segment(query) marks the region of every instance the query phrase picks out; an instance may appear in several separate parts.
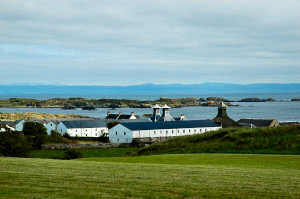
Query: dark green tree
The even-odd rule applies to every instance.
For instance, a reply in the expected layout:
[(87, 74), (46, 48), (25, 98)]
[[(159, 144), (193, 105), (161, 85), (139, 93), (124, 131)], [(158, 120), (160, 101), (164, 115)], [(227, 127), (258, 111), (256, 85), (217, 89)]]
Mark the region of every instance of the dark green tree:
[(42, 149), (42, 145), (45, 143), (45, 139), (47, 134), (46, 129), (43, 125), (37, 122), (25, 122), (23, 128), (23, 133), (32, 144), (32, 147), (35, 149)]
[(31, 145), (28, 141), (25, 136), (23, 136), (20, 132), (12, 131), (9, 129), (5, 127), (1, 127), (6, 130), (1, 132), (0, 133), (0, 154), (6, 156), (22, 157), (26, 157), (28, 153), (31, 149)]
[(110, 129), (119, 124), (119, 122), (115, 121), (111, 121), (113, 122), (108, 122), (106, 126), (107, 126), (108, 129)]

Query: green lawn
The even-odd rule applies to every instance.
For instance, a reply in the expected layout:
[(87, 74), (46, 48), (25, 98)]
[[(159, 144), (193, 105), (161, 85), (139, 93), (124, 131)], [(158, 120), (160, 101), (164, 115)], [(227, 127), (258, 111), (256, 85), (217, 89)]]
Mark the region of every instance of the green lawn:
[(300, 156), (296, 155), (250, 155), (244, 154), (240, 155), (232, 154), (183, 154), (179, 155), (165, 155), (130, 157), (112, 157), (90, 158), (75, 160), (60, 160), (29, 158), (0, 158), (0, 198), (183, 198), (187, 197), (194, 198), (300, 198)]

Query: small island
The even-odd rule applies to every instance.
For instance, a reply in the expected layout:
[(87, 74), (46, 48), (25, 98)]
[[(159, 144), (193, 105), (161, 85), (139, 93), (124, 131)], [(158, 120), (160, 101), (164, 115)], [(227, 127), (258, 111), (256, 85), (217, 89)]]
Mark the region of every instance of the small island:
[(17, 98), (11, 98), (7, 100), (0, 100), (0, 107), (15, 108), (55, 108), (70, 109), (81, 108), (84, 110), (94, 110), (97, 108), (149, 108), (156, 104), (167, 104), (174, 108), (184, 107), (199, 106), (211, 106), (215, 107), (219, 106), (221, 102), (225, 102), (229, 106), (238, 106), (236, 105), (232, 105), (230, 100), (224, 98), (218, 97), (199, 98), (199, 99), (193, 97), (179, 98), (170, 98), (162, 97), (157, 100), (140, 100), (118, 99), (98, 99), (76, 98), (56, 98), (44, 100), (29, 99)]

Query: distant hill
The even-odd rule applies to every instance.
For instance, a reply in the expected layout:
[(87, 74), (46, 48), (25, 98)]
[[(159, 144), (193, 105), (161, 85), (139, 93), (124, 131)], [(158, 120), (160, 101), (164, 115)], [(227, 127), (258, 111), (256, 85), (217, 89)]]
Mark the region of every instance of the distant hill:
[(237, 84), (215, 83), (205, 83), (201, 84), (191, 84), (187, 85), (179, 84), (159, 85), (155, 84), (146, 84), (126, 86), (76, 86), (54, 85), (0, 85), (0, 95), (21, 94), (105, 94), (115, 94), (119, 95), (124, 94), (159, 94), (163, 95), (170, 94), (191, 94), (230, 93), (300, 93), (300, 84), (295, 83), (295, 84)]
[(300, 154), (300, 125), (296, 125), (294, 126), (287, 126), (267, 128), (257, 128), (221, 129), (217, 131), (194, 135), (177, 137), (166, 141), (153, 144), (134, 153), (134, 155), (147, 155), (173, 153), (223, 153), (264, 153), (287, 154)]

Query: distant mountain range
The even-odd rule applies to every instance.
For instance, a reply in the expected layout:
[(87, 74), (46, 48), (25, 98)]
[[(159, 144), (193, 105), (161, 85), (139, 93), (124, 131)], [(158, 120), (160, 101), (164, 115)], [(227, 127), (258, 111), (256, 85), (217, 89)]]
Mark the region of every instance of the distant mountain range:
[(0, 95), (27, 94), (109, 94), (123, 95), (126, 94), (135, 94), (139, 95), (148, 94), (159, 94), (163, 95), (172, 94), (208, 94), (212, 93), (216, 94), (235, 93), (300, 93), (300, 84), (297, 83), (293, 84), (266, 84), (262, 83), (254, 84), (238, 84), (216, 83), (204, 83), (202, 84), (192, 84), (188, 85), (178, 84), (161, 85), (153, 84), (146, 84), (126, 86), (77, 86), (55, 85), (0, 85)]

